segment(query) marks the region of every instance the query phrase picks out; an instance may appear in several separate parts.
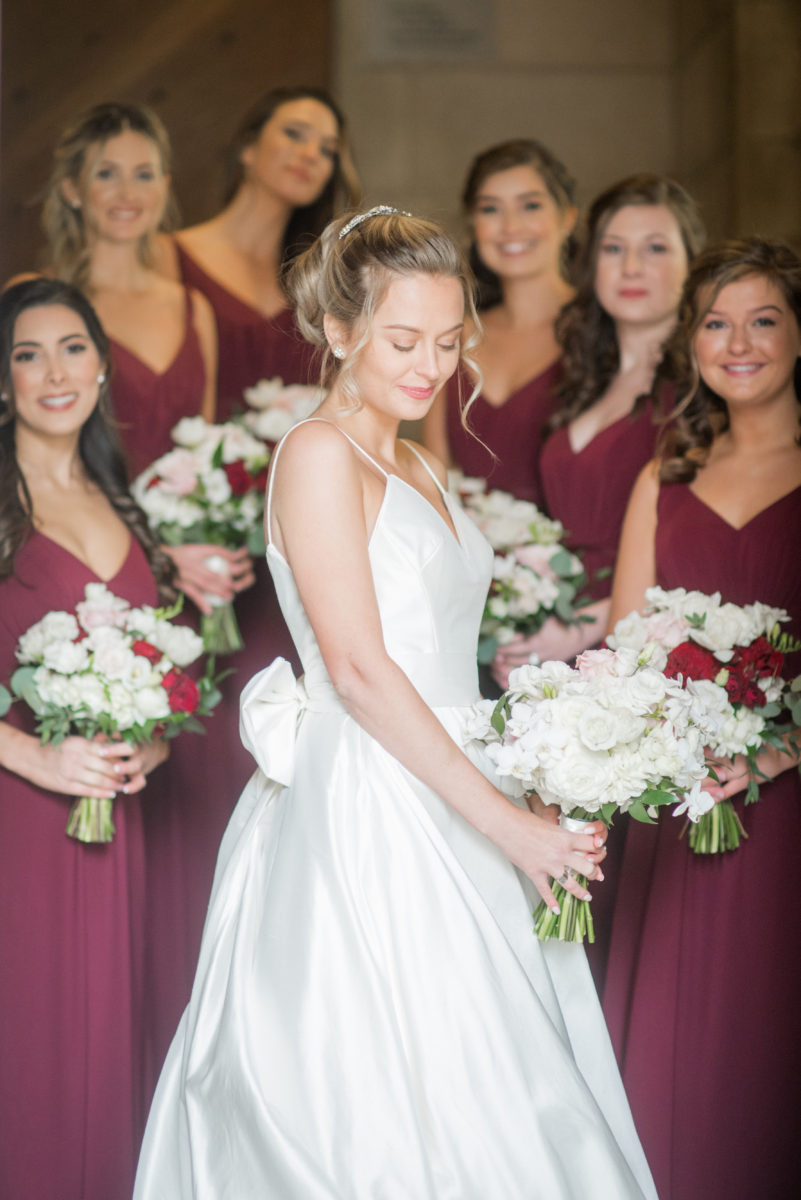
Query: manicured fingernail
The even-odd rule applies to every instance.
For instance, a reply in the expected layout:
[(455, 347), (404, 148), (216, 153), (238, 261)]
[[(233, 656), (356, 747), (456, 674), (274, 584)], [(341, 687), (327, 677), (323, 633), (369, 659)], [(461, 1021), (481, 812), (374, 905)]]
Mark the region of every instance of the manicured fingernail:
[(599, 847), (603, 846), (603, 838), (599, 836), (595, 838), (595, 844), (598, 848)]
[(552, 906), (551, 910), (554, 914), (559, 915), (561, 911), (560, 906), (556, 903)]
[(597, 878), (599, 881), (603, 881), (605, 877), (604, 877), (603, 873), (599, 870), (597, 874)]
[(588, 892), (584, 894), (583, 899), (585, 901), (590, 901), (592, 898), (591, 894)]

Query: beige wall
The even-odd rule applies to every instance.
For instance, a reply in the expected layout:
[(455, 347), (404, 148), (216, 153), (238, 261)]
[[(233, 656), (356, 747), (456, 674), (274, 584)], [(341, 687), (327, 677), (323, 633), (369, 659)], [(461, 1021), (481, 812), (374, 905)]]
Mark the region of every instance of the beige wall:
[(369, 0), (337, 0), (334, 57), (336, 90), (349, 116), (369, 202), (390, 202), (455, 224), (458, 218), (458, 199), (467, 165), (474, 154), (496, 142), (518, 136), (537, 136), (560, 156), (579, 181), (582, 198), (588, 199), (600, 188), (637, 169), (670, 170), (673, 166), (673, 84), (674, 46), (672, 0), (497, 0), (497, 55), (489, 61), (461, 64), (434, 62), (383, 65), (368, 62), (365, 25)]
[(365, 28), (370, 0), (335, 0), (334, 80), (350, 120), (368, 202), (391, 202), (458, 226), (458, 197), (470, 157), (495, 142), (522, 135), (537, 136), (560, 155), (579, 181), (581, 198), (586, 201), (602, 187), (637, 169), (674, 173), (699, 199), (712, 237), (751, 232), (784, 237), (801, 247), (801, 2), (791, 0), (497, 0), (497, 53), (481, 62), (461, 64), (438, 62), (377, 64), (369, 61)]

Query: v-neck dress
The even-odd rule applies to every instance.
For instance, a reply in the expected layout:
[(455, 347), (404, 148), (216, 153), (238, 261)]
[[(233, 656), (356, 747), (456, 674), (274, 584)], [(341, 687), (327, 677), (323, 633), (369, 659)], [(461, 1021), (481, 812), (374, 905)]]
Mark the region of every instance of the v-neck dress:
[(218, 420), (226, 420), (233, 412), (246, 408), (243, 389), (277, 376), (286, 384), (313, 384), (317, 382), (313, 348), (302, 338), (291, 309), (284, 309), (272, 317), (268, 318), (227, 289), (224, 284), (209, 275), (191, 255), (174, 239), (181, 278), (184, 284), (200, 291), (209, 301), (214, 312), (218, 335), (218, 361), (217, 404)]
[(452, 461), (467, 475), (486, 478), (490, 487), (502, 490), (543, 507), (544, 496), (540, 473), (540, 461), (544, 427), (558, 406), (558, 389), (562, 376), (562, 360), (556, 360), (543, 371), (514, 391), (502, 405), (493, 405), (480, 392), (470, 407), (467, 419), (472, 434), (465, 429), (461, 419), (461, 410), (471, 395), (474, 384), (470, 373), (460, 368), (446, 384), (446, 429)]
[[(737, 851), (714, 856), (695, 856), (679, 836), (679, 823), (667, 816), (655, 827), (631, 823), (616, 905), (604, 1006), (636, 1122), (653, 1170), (661, 1200), (783, 1200), (798, 1193), (801, 1170), (801, 890), (797, 876), (797, 831), (801, 822), (801, 781), (792, 767), (770, 782), (762, 782), (758, 804), (734, 803), (749, 836)], [(657, 581), (661, 587), (720, 591), (724, 600), (739, 604), (762, 602), (787, 609), (793, 618), (788, 631), (801, 637), (801, 486), (775, 502), (737, 531), (701, 500), (688, 485), (671, 484), (660, 488), (656, 542)], [(801, 652), (787, 662), (787, 673), (801, 673)]]
[[(271, 544), (266, 555), (306, 673), (297, 683), (285, 663), (274, 663), (253, 680), (243, 696), (243, 734), (259, 765), (234, 812), (221, 849), (193, 994), (169, 1054), (151, 1111), (137, 1178), (136, 1200), (219, 1200), (221, 1196), (291, 1200), (507, 1200), (591, 1196), (606, 1200), (633, 1200), (656, 1195), (635, 1135), (582, 947), (539, 943), (531, 928), (532, 889), (494, 846), (391, 756), (343, 707), (331, 682), (288, 563)], [(493, 559), (491, 549), (458, 504), (443, 496), (454, 526), (415, 488), (391, 474), (368, 547), (385, 648), (457, 744), (477, 696), (476, 641)]]
[(156, 459), (174, 447), (169, 433), (182, 417), (198, 415), (201, 411), (206, 377), (206, 369), (192, 312), (191, 290), (185, 288), (184, 337), (170, 365), (162, 372), (155, 371), (137, 355), (115, 340), (111, 340), (112, 365), (111, 392), (113, 408), (128, 467), (129, 479), (133, 479)]
[[(115, 801), (116, 838), (108, 845), (85, 845), (65, 836), (71, 797), (45, 790), (0, 766), (0, 1196), (55, 1198), (59, 1200), (120, 1200), (129, 1195), (148, 1098), (145, 1079), (146, 1043), (143, 1008), (147, 984), (145, 946), (145, 861), (140, 795)], [(16, 666), (15, 647), (20, 636), (50, 610), (71, 610), (84, 596), (85, 585), (98, 577), (65, 548), (41, 534), (34, 534), (18, 553), (15, 576), (0, 582), (0, 680), (6, 684)], [(132, 539), (126, 559), (107, 587), (136, 605), (157, 603), (155, 583), (140, 545)], [(5, 720), (17, 728), (33, 734), (32, 713), (21, 703), (14, 704)], [(159, 788), (158, 770), (147, 784), (147, 792)]]
[[(585, 591), (595, 600), (605, 599), (611, 594), (612, 578), (624, 516), (632, 488), (640, 471), (654, 455), (659, 434), (650, 403), (638, 413), (627, 414), (600, 431), (578, 452), (571, 445), (568, 426), (562, 426), (547, 438), (542, 450), (540, 465), (546, 507), (550, 516), (561, 521), (568, 533), (567, 546), (581, 555), (589, 580)], [(668, 411), (665, 399), (660, 411)]]

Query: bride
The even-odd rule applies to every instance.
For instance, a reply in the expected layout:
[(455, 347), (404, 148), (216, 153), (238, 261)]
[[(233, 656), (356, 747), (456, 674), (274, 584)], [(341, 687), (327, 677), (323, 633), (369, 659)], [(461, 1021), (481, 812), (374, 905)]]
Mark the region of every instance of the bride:
[(396, 437), (400, 420), (420, 420), (459, 362), (465, 313), (474, 314), (468, 275), (454, 244), (435, 226), (383, 207), (333, 223), (293, 267), (289, 285), (303, 333), (323, 350), (327, 397), (314, 417), (288, 434), (274, 456), (267, 503), (268, 562), (306, 673), (298, 683), (280, 658), (250, 682), (242, 697), (242, 734), (259, 767), (241, 798), (222, 843), (193, 994), (167, 1058), (151, 1113), (137, 1175), (136, 1200), (253, 1200), (522, 1200), (596, 1196), (620, 1199), (655, 1195), (624, 1095), (581, 947), (537, 942), (530, 917), (538, 893), (555, 906), (549, 880), (558, 876), (575, 895), (585, 894), (567, 870), (602, 879), (603, 828), (573, 836), (548, 819), (535, 799), (531, 811), (509, 802), (461, 748), (461, 734), (477, 694), (475, 644), (492, 562), (491, 549), (443, 489), (444, 469), (429, 454)]

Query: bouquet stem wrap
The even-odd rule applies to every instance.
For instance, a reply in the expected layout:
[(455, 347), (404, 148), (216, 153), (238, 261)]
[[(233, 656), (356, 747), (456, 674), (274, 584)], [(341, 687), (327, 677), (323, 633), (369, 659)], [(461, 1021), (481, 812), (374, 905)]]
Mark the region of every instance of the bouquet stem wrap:
[(86, 844), (104, 844), (113, 841), (115, 830), (112, 813), (113, 809), (113, 800), (109, 798), (98, 798), (82, 797), (74, 802), (71, 808), (66, 828), (67, 835)]
[[(557, 914), (550, 909), (542, 900), (534, 913), (534, 932), (541, 941), (553, 939), (566, 942), (581, 943), (585, 942), (594, 943), (594, 926), (590, 903), (579, 899), (554, 880), (552, 889), (561, 911)], [(559, 825), (570, 833), (582, 833), (596, 818), (580, 818), (560, 814)], [(588, 884), (586, 876), (574, 874), (579, 885), (586, 888)]]

